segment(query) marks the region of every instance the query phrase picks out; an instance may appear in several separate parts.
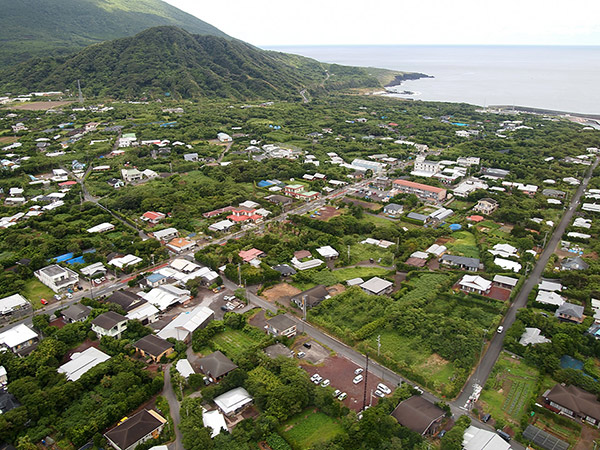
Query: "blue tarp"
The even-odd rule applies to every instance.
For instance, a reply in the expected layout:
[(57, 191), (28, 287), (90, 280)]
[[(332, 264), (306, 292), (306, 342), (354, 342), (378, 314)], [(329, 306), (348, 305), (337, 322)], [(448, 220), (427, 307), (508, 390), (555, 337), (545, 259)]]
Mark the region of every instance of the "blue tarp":
[(71, 265), (76, 264), (84, 264), (85, 262), (84, 258), (83, 256), (79, 256), (81, 257), (74, 258), (67, 261), (67, 263)]
[(584, 365), (582, 361), (576, 359), (568, 355), (563, 355), (560, 360), (560, 362), (561, 368), (566, 369), (568, 368), (578, 370), (583, 370)]
[(272, 182), (264, 180), (262, 180), (257, 183), (258, 188), (259, 187), (265, 187), (272, 186), (273, 184)]
[(73, 258), (74, 254), (72, 253), (67, 253), (48, 260), (48, 261), (52, 261), (53, 260), (58, 263), (61, 262), (63, 262)]
[(456, 231), (461, 229), (463, 227), (459, 224), (452, 224), (448, 227), (453, 231)]

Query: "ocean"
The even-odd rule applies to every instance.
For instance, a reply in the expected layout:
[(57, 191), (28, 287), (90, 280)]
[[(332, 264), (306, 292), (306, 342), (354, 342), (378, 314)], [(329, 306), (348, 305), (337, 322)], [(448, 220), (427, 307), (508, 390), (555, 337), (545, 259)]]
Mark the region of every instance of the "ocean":
[(264, 48), (307, 56), (323, 62), (368, 67), (377, 67), (409, 72), (419, 72), (435, 77), (403, 82), (398, 91), (411, 91), (411, 95), (395, 94), (400, 97), (436, 101), (463, 102), (482, 106), (499, 105), (512, 105), (586, 114), (600, 114), (600, 46), (284, 46)]

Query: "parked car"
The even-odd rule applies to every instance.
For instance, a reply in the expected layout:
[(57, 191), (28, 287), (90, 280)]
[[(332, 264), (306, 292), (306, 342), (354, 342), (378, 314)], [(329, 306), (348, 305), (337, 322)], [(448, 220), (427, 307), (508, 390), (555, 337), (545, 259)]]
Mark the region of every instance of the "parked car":
[(446, 434), (446, 430), (442, 430), (438, 435), (438, 436), (440, 439)]
[(377, 390), (379, 389), (375, 390), (374, 394), (378, 397), (380, 397), (380, 398), (385, 396), (385, 394), (379, 390)]
[(338, 400), (342, 401), (343, 400), (347, 397), (347, 393), (344, 392), (342, 393), (338, 396)]
[(499, 436), (507, 442), (510, 442), (511, 438), (507, 433), (499, 429), (497, 429), (496, 432)]
[(66, 293), (66, 297), (69, 299), (70, 299), (74, 296), (70, 293)]
[(413, 389), (418, 392), (418, 393), (422, 395), (424, 392), (421, 388), (417, 386), (413, 386)]
[(48, 303), (49, 302), (45, 299), (43, 297), (40, 301), (41, 304), (43, 305), (47, 305)]
[(230, 310), (225, 306), (224, 305), (220, 307), (221, 310), (226, 312)]
[(297, 353), (297, 357), (299, 358), (303, 358), (306, 354), (303, 352), (301, 351)]
[(302, 345), (306, 348), (309, 349), (310, 349), (312, 345), (310, 344), (312, 343), (306, 342)]
[(503, 326), (499, 326), (497, 329), (497, 333), (499, 333), (499, 334), (503, 332), (504, 327)]
[(330, 381), (329, 379), (325, 379), (321, 384), (322, 387), (326, 387), (330, 385)]
[(387, 395), (391, 394), (391, 389), (384, 384), (383, 383), (379, 383), (377, 386), (377, 389)]
[(60, 294), (55, 294), (54, 296), (55, 300), (60, 301), (62, 297), (61, 296)]
[(360, 383), (363, 379), (364, 378), (363, 375), (358, 375), (353, 379), (353, 383), (356, 384)]
[(319, 374), (315, 374), (311, 377), (311, 381), (316, 384), (319, 384), (323, 379)]
[(361, 368), (357, 368), (354, 372), (355, 375), (358, 375), (363, 373), (363, 369)]
[(482, 419), (482, 422), (486, 423), (490, 420), (491, 416), (491, 414), (487, 413), (489, 414), (485, 414)]
[(333, 394), (333, 397), (338, 397), (341, 393), (342, 392), (338, 389), (336, 389)]

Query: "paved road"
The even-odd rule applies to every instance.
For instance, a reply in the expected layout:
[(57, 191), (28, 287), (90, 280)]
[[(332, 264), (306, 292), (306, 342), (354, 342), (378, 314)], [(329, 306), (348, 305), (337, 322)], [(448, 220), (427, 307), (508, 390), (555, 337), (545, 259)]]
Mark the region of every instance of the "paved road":
[[(525, 282), (508, 311), (502, 324), (506, 331), (514, 323), (518, 309), (526, 307), (528, 296), (534, 287), (540, 282), (541, 276), (549, 259), (554, 252), (566, 229), (570, 225), (573, 215), (590, 180), (591, 176), (599, 161), (597, 158), (574, 195), (560, 222), (554, 231), (535, 267)], [(473, 384), (484, 386), (502, 349), (505, 333), (495, 333), (479, 365), (467, 382), (462, 392), (454, 402), (454, 406), (464, 407), (473, 392)]]
[(182, 439), (182, 435), (179, 429), (180, 417), (180, 405), (173, 390), (170, 372), (171, 364), (164, 367), (164, 386), (162, 394), (166, 399), (169, 405), (170, 413), (173, 423), (175, 434), (175, 441), (168, 446), (170, 450), (183, 450)]

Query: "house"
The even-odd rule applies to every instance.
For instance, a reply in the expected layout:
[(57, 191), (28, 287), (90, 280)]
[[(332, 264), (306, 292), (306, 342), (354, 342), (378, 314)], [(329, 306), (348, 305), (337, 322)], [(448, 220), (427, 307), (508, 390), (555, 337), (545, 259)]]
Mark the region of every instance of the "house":
[(38, 341), (39, 338), (36, 332), (22, 323), (1, 333), (0, 334), (0, 350), (5, 349), (9, 350), (17, 354), (27, 354)]
[(190, 298), (190, 291), (186, 289), (181, 289), (175, 286), (166, 284), (168, 285), (162, 285), (156, 288), (153, 288), (150, 292), (146, 293), (140, 292), (138, 295), (155, 306), (162, 312), (172, 305), (178, 303), (186, 303)]
[(282, 277), (288, 277), (296, 274), (297, 273), (295, 269), (286, 264), (282, 264), (272, 267), (272, 269), (280, 273)]
[(175, 238), (170, 240), (166, 246), (170, 250), (176, 253), (181, 253), (192, 249), (196, 247), (196, 242), (183, 238)]
[(178, 230), (174, 228), (170, 227), (165, 229), (153, 232), (152, 234), (155, 239), (163, 243), (164, 243), (168, 242), (177, 237), (178, 237)]
[(521, 270), (522, 266), (522, 265), (514, 261), (502, 258), (496, 257), (494, 260), (494, 264), (500, 267), (505, 270), (511, 270), (516, 273), (517, 273)]
[(487, 215), (491, 214), (497, 209), (499, 205), (497, 201), (493, 199), (489, 198), (481, 198), (473, 208), (473, 210), (481, 213)]
[(54, 264), (38, 270), (33, 273), (42, 283), (50, 288), (56, 293), (61, 293), (73, 288), (74, 286), (78, 284), (79, 279), (79, 275), (71, 269), (65, 268)]
[(266, 321), (267, 325), (266, 326), (267, 333), (277, 337), (278, 336), (292, 337), (296, 335), (297, 330), (295, 322), (286, 316), (282, 314), (280, 314)]
[(173, 344), (155, 335), (151, 334), (143, 337), (133, 344), (134, 348), (145, 358), (150, 357), (154, 363), (158, 363), (163, 358), (174, 352)]
[(85, 321), (93, 309), (87, 306), (80, 303), (75, 303), (70, 306), (61, 312), (64, 319), (67, 323), (81, 322)]
[(413, 396), (408, 399), (400, 402), (391, 414), (400, 424), (422, 435), (430, 435), (435, 434), (445, 414), (444, 410), (430, 402), (421, 396)]
[(131, 292), (127, 291), (120, 290), (114, 292), (108, 297), (104, 299), (105, 302), (112, 303), (118, 305), (126, 312), (128, 312), (138, 307), (145, 302), (137, 295)]
[[(21, 406), (21, 405), (13, 394), (10, 393), (5, 390), (0, 390), (0, 415), (6, 413), (11, 410)], [(14, 447), (8, 444), (0, 444), (0, 449), (5, 450), (16, 450)]]
[(142, 325), (146, 325), (157, 321), (158, 319), (159, 311), (157, 307), (144, 300), (142, 300), (127, 312), (126, 317), (129, 320), (136, 320), (141, 321)]
[(24, 312), (32, 310), (32, 306), (21, 294), (13, 294), (13, 295), (0, 299), (0, 317), (5, 318), (9, 317), (16, 312)]
[(381, 190), (386, 190), (390, 187), (392, 182), (391, 181), (388, 177), (380, 176), (381, 177), (377, 177), (370, 182), (370, 185), (375, 188)]
[(165, 218), (166, 218), (166, 214), (161, 213), (159, 212), (151, 211), (147, 211), (139, 218), (142, 220), (147, 222), (151, 224), (156, 224), (158, 223)]
[(495, 244), (491, 250), (488, 250), (492, 255), (496, 256), (500, 256), (504, 258), (508, 258), (510, 257), (517, 258), (518, 256), (517, 252), (518, 250), (517, 248), (508, 244), (503, 244), (497, 243), (499, 244)]
[(575, 386), (557, 384), (552, 389), (545, 392), (543, 396), (548, 405), (555, 409), (559, 413), (570, 417), (576, 420), (584, 421), (596, 427), (600, 427), (600, 402), (598, 402), (596, 395), (588, 392)]
[(565, 302), (564, 298), (555, 292), (539, 290), (536, 297), (535, 301), (540, 303), (560, 306), (564, 304)]
[(514, 288), (517, 284), (519, 280), (515, 278), (505, 276), (501, 275), (495, 275), (492, 281), (493, 281), (493, 285), (502, 288), (506, 289), (510, 289)]
[(465, 450), (511, 450), (511, 445), (503, 439), (495, 432), (484, 429), (478, 428), (472, 425), (470, 425), (465, 431), (463, 437), (462, 448)]
[(564, 191), (553, 189), (544, 189), (541, 194), (547, 197), (548, 197), (564, 199), (566, 197), (566, 193)]
[(270, 195), (264, 198), (271, 203), (275, 204), (279, 204), (285, 207), (291, 205), (294, 201), (288, 197), (287, 197), (280, 195)]
[(426, 177), (431, 177), (441, 171), (443, 167), (439, 161), (429, 161), (425, 159), (425, 156), (420, 155), (415, 158), (413, 169), (411, 173), (412, 175)]
[(265, 255), (264, 252), (255, 248), (247, 250), (243, 250), (238, 253), (239, 257), (243, 260), (244, 263), (248, 263), (254, 266), (260, 265), (260, 260), (259, 258)]
[(329, 293), (324, 285), (318, 285), (291, 297), (290, 301), (295, 303), (298, 307), (303, 308), (303, 303), (305, 303), (307, 308), (311, 308), (317, 306), (324, 300), (331, 297)]
[(189, 153), (182, 156), (184, 156), (184, 160), (190, 162), (197, 162), (199, 158), (198, 153)]
[(235, 225), (235, 223), (229, 220), (221, 220), (221, 221), (214, 223), (207, 228), (211, 231), (226, 231), (230, 229), (231, 227)]
[(131, 169), (122, 169), (121, 172), (122, 177), (124, 181), (130, 183), (134, 182), (141, 181), (143, 177), (143, 172), (142, 172), (135, 168)]
[(555, 313), (555, 317), (562, 321), (572, 322), (577, 324), (582, 323), (585, 317), (583, 313), (584, 311), (584, 307), (580, 305), (576, 305), (568, 302), (566, 302), (559, 306)]
[(127, 318), (113, 311), (108, 311), (95, 318), (91, 323), (92, 330), (97, 334), (98, 338), (105, 336), (115, 337), (119, 339), (121, 338), (121, 334), (127, 329)]
[(181, 341), (188, 342), (191, 340), (192, 333), (199, 328), (204, 328), (210, 321), (214, 319), (214, 313), (210, 308), (200, 305), (190, 311), (186, 311), (181, 313), (172, 320), (156, 334), (163, 339), (174, 338)]
[(525, 346), (551, 342), (551, 340), (540, 334), (541, 330), (537, 328), (526, 327), (524, 332), (519, 340), (519, 344)]
[(446, 189), (431, 186), (419, 183), (398, 179), (393, 182), (394, 188), (403, 193), (414, 194), (423, 200), (429, 200), (437, 202), (443, 201), (446, 197), (447, 192)]
[(339, 257), (339, 253), (333, 248), (330, 246), (325, 246), (323, 247), (317, 248), (317, 252), (323, 257), (327, 260), (331, 260), (335, 259)]
[(206, 427), (211, 429), (211, 438), (213, 438), (220, 434), (221, 430), (228, 431), (227, 424), (224, 417), (219, 410), (206, 411), (203, 407), (202, 417), (203, 425)]
[(375, 295), (385, 295), (390, 294), (393, 290), (394, 283), (375, 276), (367, 281), (359, 285), (362, 290), (368, 294)]
[(8, 384), (8, 382), (7, 372), (4, 366), (0, 366), (0, 390)]
[(252, 403), (253, 399), (247, 391), (243, 387), (238, 387), (214, 398), (214, 402), (221, 411), (221, 412), (227, 416), (233, 415), (239, 412), (246, 406)]
[(590, 266), (579, 256), (570, 258), (566, 258), (561, 261), (561, 270), (587, 270)]
[(284, 192), (285, 194), (295, 198), (302, 192), (304, 191), (305, 187), (304, 185), (300, 184), (292, 184), (284, 187)]
[(220, 351), (216, 351), (198, 360), (198, 364), (202, 373), (216, 382), (239, 366), (235, 364)]
[(110, 356), (99, 350), (94, 347), (90, 347), (81, 352), (77, 352), (72, 354), (68, 362), (58, 367), (57, 371), (60, 373), (64, 373), (69, 381), (75, 381), (92, 368), (99, 364), (108, 360)]
[(542, 279), (538, 286), (539, 290), (547, 291), (552, 292), (559, 292), (563, 290), (563, 287), (561, 283), (556, 281), (546, 280)]
[(180, 375), (186, 379), (191, 375), (196, 373), (190, 363), (188, 359), (179, 359), (176, 364), (176, 368)]
[(107, 222), (106, 222), (95, 226), (88, 229), (87, 230), (88, 233), (101, 233), (112, 230), (116, 227), (115, 226)]
[(458, 268), (462, 270), (473, 271), (477, 271), (480, 266), (480, 260), (477, 258), (470, 258), (466, 257), (447, 254), (445, 254), (441, 257), (440, 262), (445, 265)]
[(384, 208), (384, 214), (388, 216), (393, 218), (398, 217), (403, 214), (403, 206), (395, 203), (388, 203)]
[(104, 436), (111, 445), (117, 450), (133, 450), (139, 445), (153, 439), (158, 439), (167, 421), (159, 414), (156, 411), (144, 409), (119, 424), (115, 427), (104, 434)]
[(468, 275), (464, 275), (462, 279), (459, 282), (459, 286), (461, 290), (465, 292), (476, 293), (482, 295), (489, 294), (492, 286), (492, 282), (481, 277), (482, 276)]
[(169, 278), (164, 275), (159, 273), (153, 273), (149, 275), (144, 279), (144, 284), (140, 283), (140, 285), (143, 289), (143, 284), (152, 288), (153, 288), (157, 287), (166, 283), (168, 279)]
[(233, 140), (231, 136), (225, 133), (221, 132), (217, 134), (217, 138), (221, 143), (225, 143), (232, 142)]
[(319, 266), (324, 263), (323, 261), (317, 258), (311, 259), (309, 259), (305, 261), (301, 261), (297, 258), (296, 257), (292, 258), (291, 262), (295, 269), (300, 270), (300, 271), (314, 268)]

